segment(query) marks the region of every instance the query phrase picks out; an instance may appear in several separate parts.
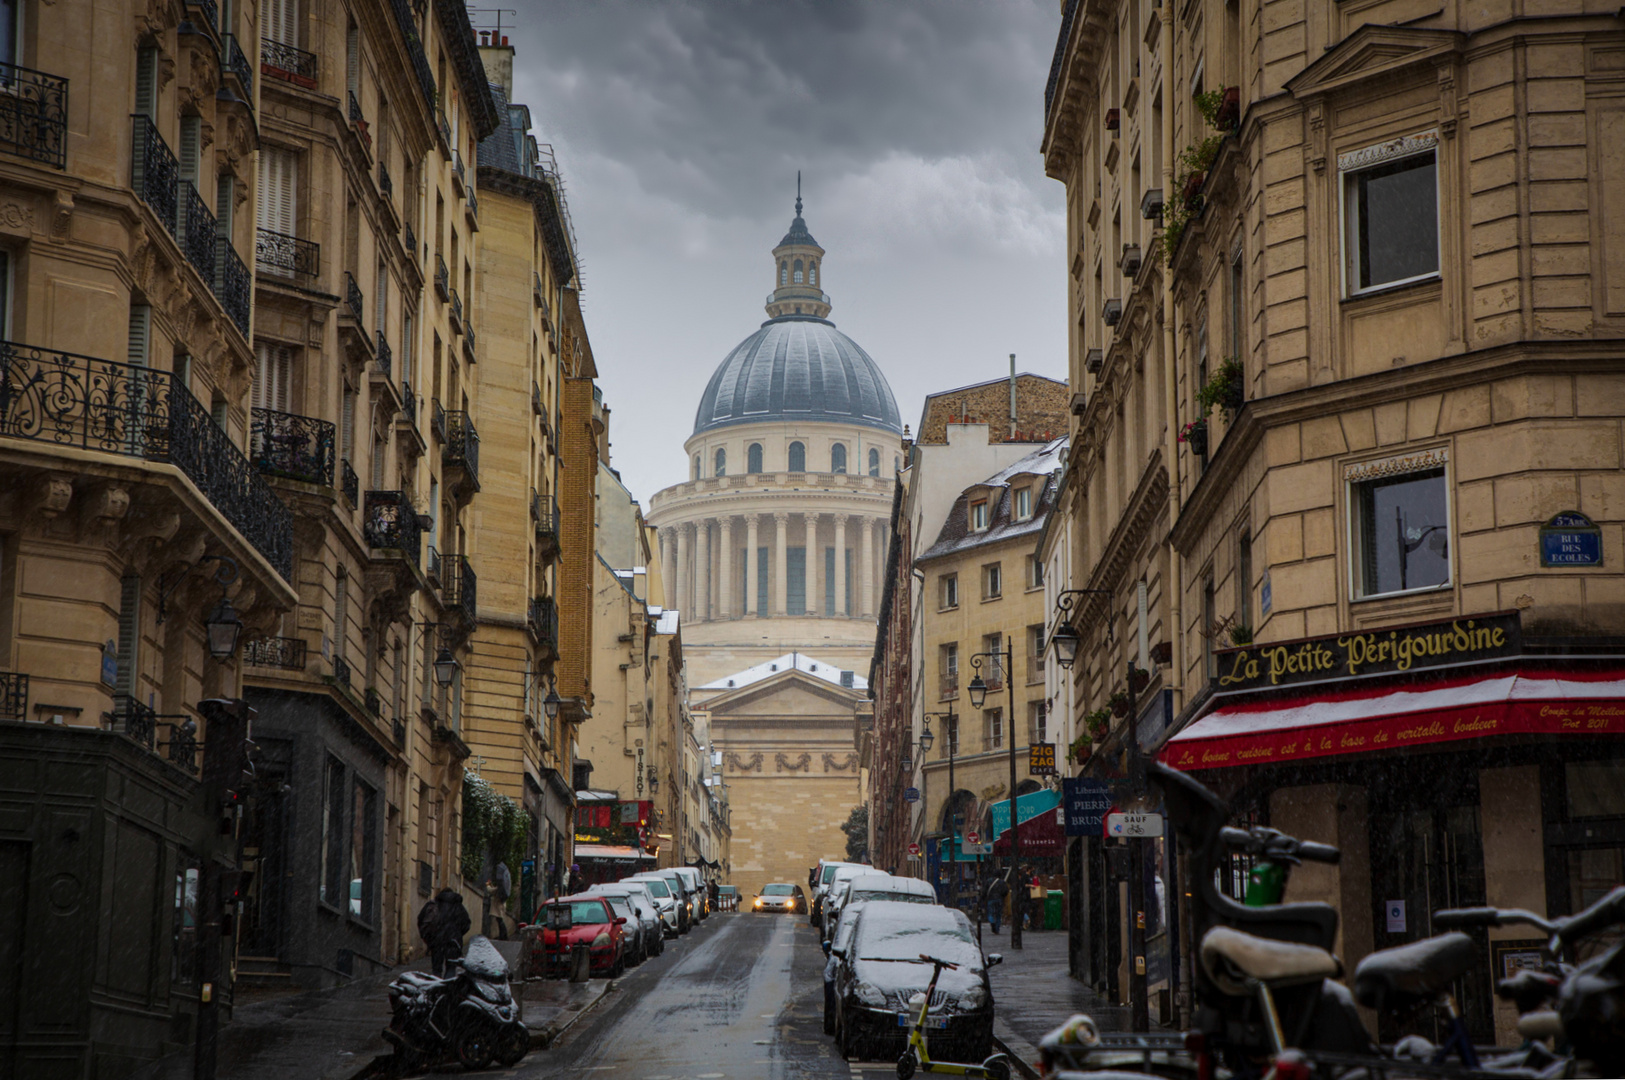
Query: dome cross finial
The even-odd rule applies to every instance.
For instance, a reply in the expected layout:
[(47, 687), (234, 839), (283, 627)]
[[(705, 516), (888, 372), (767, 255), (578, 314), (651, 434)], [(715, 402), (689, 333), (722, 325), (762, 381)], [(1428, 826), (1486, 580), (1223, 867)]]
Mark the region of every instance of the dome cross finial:
[(801, 216), (803, 206), (801, 192), (801, 171), (798, 169), (797, 178), (797, 194), (795, 207), (797, 217)]

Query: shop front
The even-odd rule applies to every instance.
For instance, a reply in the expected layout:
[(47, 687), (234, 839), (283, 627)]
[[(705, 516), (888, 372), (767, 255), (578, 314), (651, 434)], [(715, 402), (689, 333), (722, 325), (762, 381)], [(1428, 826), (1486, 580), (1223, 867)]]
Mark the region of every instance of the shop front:
[[(1576, 655), (1523, 642), (1517, 612), (1240, 648), (1219, 653), (1211, 704), (1163, 746), (1160, 760), (1196, 775), (1228, 799), (1238, 818), (1340, 847), (1340, 865), (1294, 867), (1288, 898), (1326, 900), (1341, 913), (1338, 950), (1348, 971), (1371, 952), (1431, 936), (1434, 911), (1486, 904), (1562, 914), (1576, 910), (1625, 879), (1625, 655)], [(1485, 1042), (1515, 1040), (1512, 1014), (1494, 1000), (1493, 984), (1541, 946), (1524, 930), (1511, 928), (1481, 937), (1482, 960), (1457, 989), (1472, 1036)], [(1402, 1029), (1384, 1018), (1379, 1032), (1384, 1041), (1414, 1030), (1432, 1037), (1431, 1025)]]
[(650, 845), (652, 838), (653, 802), (646, 800), (621, 800), (612, 792), (577, 792), (576, 821), (574, 831), (574, 862), (579, 865), (583, 882), (588, 885), (612, 882), (639, 871), (656, 868), (657, 853)]

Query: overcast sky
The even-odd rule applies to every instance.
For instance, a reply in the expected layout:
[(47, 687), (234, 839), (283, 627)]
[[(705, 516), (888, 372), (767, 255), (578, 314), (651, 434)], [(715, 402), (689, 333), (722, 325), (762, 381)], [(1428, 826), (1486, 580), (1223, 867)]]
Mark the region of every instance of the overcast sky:
[[(1063, 190), (1042, 174), (1042, 94), (1060, 18), (1057, 0), (548, 0), (502, 15), (516, 49), (516, 100), (530, 105), (536, 134), (556, 151), (582, 254), (586, 319), (611, 420), (612, 463), (645, 507), (654, 491), (686, 478), (684, 443), (704, 384), (725, 355), (766, 318), (762, 303), (773, 285), (771, 252), (793, 217), (796, 171), (802, 170), (807, 227), (827, 251), (823, 283), (834, 304), (830, 319), (875, 358), (890, 382), (906, 422), (916, 425), (925, 393), (1007, 374), (1011, 351), (1019, 369), (1064, 378), (1066, 333)], [(491, 26), (495, 12), (475, 7), (475, 25)]]

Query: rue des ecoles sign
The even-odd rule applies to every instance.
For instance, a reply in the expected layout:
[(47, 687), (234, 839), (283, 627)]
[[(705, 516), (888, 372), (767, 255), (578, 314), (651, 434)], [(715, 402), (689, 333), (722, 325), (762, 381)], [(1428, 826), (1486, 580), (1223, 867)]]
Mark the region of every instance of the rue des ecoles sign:
[(1520, 617), (1516, 611), (1462, 617), (1446, 621), (1383, 629), (1367, 633), (1340, 634), (1224, 650), (1217, 653), (1215, 689), (1220, 692), (1248, 691), (1279, 686), (1355, 678), (1364, 675), (1396, 673), (1518, 655), (1521, 651)]

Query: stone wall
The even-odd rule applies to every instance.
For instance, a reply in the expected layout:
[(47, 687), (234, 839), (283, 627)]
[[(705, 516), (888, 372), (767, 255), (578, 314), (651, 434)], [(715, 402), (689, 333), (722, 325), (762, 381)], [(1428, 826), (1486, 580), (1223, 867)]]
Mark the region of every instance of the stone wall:
[(931, 395), (927, 398), (915, 442), (941, 445), (947, 442), (947, 426), (951, 423), (986, 423), (989, 427), (989, 442), (1044, 442), (1068, 434), (1070, 390), (1065, 382), (1029, 374), (1019, 374), (1016, 378), (1016, 434), (1010, 437), (1009, 380), (1003, 379)]

